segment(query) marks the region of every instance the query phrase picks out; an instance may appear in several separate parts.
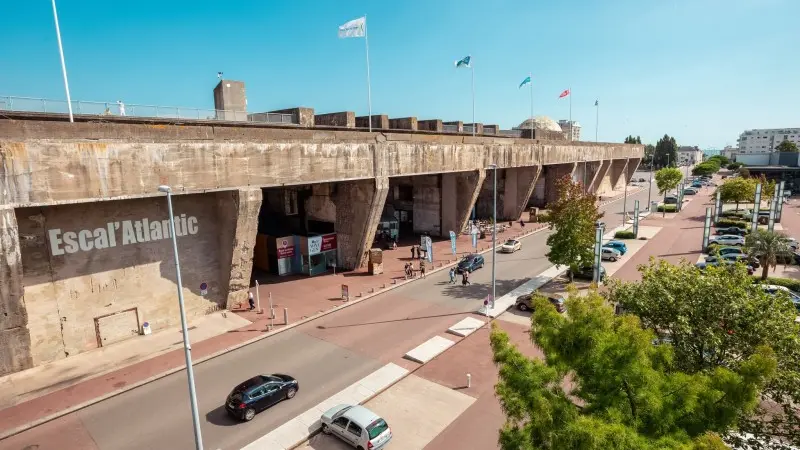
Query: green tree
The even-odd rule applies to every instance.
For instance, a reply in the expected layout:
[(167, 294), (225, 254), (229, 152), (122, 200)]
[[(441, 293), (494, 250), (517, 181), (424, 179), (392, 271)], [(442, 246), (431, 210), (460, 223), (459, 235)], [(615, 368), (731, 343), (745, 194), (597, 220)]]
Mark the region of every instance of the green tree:
[(644, 156), (641, 165), (643, 167), (652, 168), (653, 160), (654, 156), (655, 148), (652, 144), (646, 144), (644, 148)]
[(753, 231), (746, 237), (745, 244), (749, 255), (758, 259), (762, 269), (761, 279), (765, 281), (768, 277), (769, 269), (777, 266), (779, 260), (790, 257), (792, 253), (787, 237), (780, 233), (771, 232), (766, 230), (758, 229)]
[(726, 166), (731, 163), (730, 159), (722, 155), (715, 155), (710, 157), (705, 161), (717, 161), (719, 166), (722, 167)]
[(654, 158), (654, 166), (660, 168), (669, 167), (673, 167), (677, 166), (677, 152), (678, 146), (675, 139), (665, 134), (663, 138), (659, 139), (655, 147)]
[[(787, 296), (781, 295), (774, 297), (763, 292), (741, 264), (725, 267), (706, 267), (703, 273), (685, 261), (678, 265), (651, 259), (651, 263), (639, 267), (641, 281), (633, 282), (610, 281), (608, 300), (619, 305), (626, 312), (640, 317), (644, 326), (670, 341), (675, 354), (676, 369), (692, 374), (709, 373), (722, 367), (737, 371), (742, 369), (741, 363), (761, 351), (763, 345), (771, 346), (777, 359), (776, 373), (764, 387), (758, 408), (751, 412), (742, 412), (738, 423), (740, 431), (753, 434), (763, 442), (779, 436), (795, 446), (800, 445), (800, 412), (796, 407), (800, 402), (800, 325), (794, 321), (798, 313)], [(769, 445), (765, 447), (756, 446), (751, 448), (784, 448), (779, 445)]]
[(627, 138), (626, 136), (624, 143), (627, 144), (641, 144), (641, 139), (639, 135), (635, 137), (631, 135), (630, 134)]
[(695, 166), (692, 170), (692, 174), (698, 176), (708, 176), (712, 175), (718, 171), (720, 167), (710, 162), (704, 162)]
[(775, 147), (778, 152), (798, 152), (798, 146), (793, 142), (786, 140), (782, 141), (779, 145)]
[(750, 177), (750, 173), (748, 168), (744, 167), (740, 167), (738, 170), (738, 174), (742, 177), (746, 177), (744, 178)]
[[(669, 167), (667, 168), (662, 168), (655, 173), (656, 184), (659, 190), (659, 194), (663, 196), (666, 200), (666, 193), (678, 186), (683, 177), (679, 168)], [(663, 216), (665, 216), (666, 208), (665, 206)]]
[(735, 202), (737, 212), (739, 209), (739, 202), (753, 201), (755, 193), (755, 185), (751, 179), (740, 177), (736, 177), (732, 178), (729, 178), (721, 185), (717, 189), (720, 193), (721, 202), (726, 203)]
[(556, 181), (557, 199), (549, 208), (550, 223), (555, 231), (548, 236), (547, 243), (550, 249), (546, 255), (552, 264), (568, 266), (570, 270), (570, 278), (579, 265), (593, 260), (594, 252), (593, 247), (595, 240), (595, 224), (602, 216), (598, 209), (594, 196), (585, 192), (581, 185), (573, 181), (570, 176), (566, 175)]
[(775, 180), (767, 180), (765, 175), (761, 174), (758, 179), (757, 177), (753, 182), (754, 186), (754, 190), (757, 183), (761, 183), (762, 187), (762, 199), (767, 199), (771, 198), (774, 194), (776, 186)]
[(730, 163), (725, 167), (729, 170), (733, 170), (733, 171), (737, 170), (743, 166), (743, 163), (737, 162), (734, 162)]
[(684, 373), (677, 369), (677, 360), (670, 345), (654, 345), (655, 332), (643, 329), (640, 320), (632, 315), (616, 316), (603, 297), (594, 290), (584, 297), (573, 290), (566, 302), (569, 314), (560, 314), (541, 296), (535, 296), (530, 339), (543, 351), (545, 360), (529, 359), (520, 353), (497, 324), (493, 324), (490, 340), (495, 362), (499, 367), (499, 381), (495, 389), (506, 417), (506, 423), (499, 433), (499, 442), (502, 450), (565, 449), (595, 450), (704, 449), (726, 448), (717, 435), (735, 426), (738, 416), (751, 412), (756, 406), (758, 393), (774, 372), (775, 358), (769, 347), (763, 347), (741, 361), (736, 369), (716, 368), (707, 372)]

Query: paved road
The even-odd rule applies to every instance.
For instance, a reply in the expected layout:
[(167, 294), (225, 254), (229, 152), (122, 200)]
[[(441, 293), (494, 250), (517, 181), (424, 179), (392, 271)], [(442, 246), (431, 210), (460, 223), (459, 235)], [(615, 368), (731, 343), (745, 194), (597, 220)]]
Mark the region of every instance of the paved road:
[[(401, 358), (405, 352), (444, 330), (478, 307), (491, 288), (491, 255), (486, 254), (487, 266), (473, 274), (471, 286), (449, 285), (444, 271), (285, 332), (197, 365), (195, 371), (204, 444), (207, 449), (238, 449), (389, 362), (410, 365)], [(0, 449), (95, 449), (192, 448), (193, 440), (185, 373), (180, 372), (102, 402), (0, 442)], [(226, 395), (235, 384), (256, 373), (281, 372), (291, 374), (299, 380), (300, 390), (297, 396), (262, 413), (249, 423), (237, 423), (227, 417), (222, 406)], [(545, 257), (547, 232), (540, 232), (524, 240), (522, 250), (514, 254), (497, 254), (497, 294), (502, 295), (550, 266)], [(622, 200), (604, 206), (608, 228), (621, 224)], [(647, 192), (643, 191), (628, 197), (628, 210), (632, 209), (633, 200), (647, 201)]]

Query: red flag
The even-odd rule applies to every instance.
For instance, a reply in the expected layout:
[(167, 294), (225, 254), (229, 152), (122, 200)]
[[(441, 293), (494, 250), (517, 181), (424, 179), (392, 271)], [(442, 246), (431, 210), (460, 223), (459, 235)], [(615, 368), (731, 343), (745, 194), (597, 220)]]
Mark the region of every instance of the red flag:
[(570, 90), (568, 89), (566, 90), (564, 90), (559, 96), (559, 98), (563, 98), (569, 96), (570, 94)]

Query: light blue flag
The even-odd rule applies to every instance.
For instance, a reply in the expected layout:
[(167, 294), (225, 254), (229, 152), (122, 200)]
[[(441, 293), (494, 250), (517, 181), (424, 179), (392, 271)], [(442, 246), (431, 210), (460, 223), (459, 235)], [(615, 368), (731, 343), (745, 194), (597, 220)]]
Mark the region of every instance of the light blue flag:
[(529, 76), (523, 80), (519, 86), (519, 88), (521, 88), (527, 84), (531, 83), (531, 77)]
[(455, 62), (455, 67), (458, 68), (464, 67), (465, 68), (470, 68), (471, 66), (470, 67), (471, 56), (467, 56), (462, 59)]

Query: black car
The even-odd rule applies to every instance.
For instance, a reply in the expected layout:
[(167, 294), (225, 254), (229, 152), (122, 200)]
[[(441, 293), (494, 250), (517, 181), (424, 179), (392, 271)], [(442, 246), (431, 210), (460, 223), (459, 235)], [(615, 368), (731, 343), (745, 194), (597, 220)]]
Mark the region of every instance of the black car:
[[(521, 311), (533, 311), (534, 308), (532, 296), (535, 294), (528, 294), (519, 296), (516, 300), (516, 307)], [(564, 299), (560, 297), (550, 295), (552, 296), (547, 296), (548, 301), (554, 306), (559, 313), (564, 313), (566, 309)]]
[(230, 415), (240, 420), (249, 421), (253, 419), (256, 413), (264, 410), (285, 399), (290, 399), (294, 397), (299, 388), (298, 382), (292, 376), (278, 374), (258, 375), (238, 385), (229, 395), (226, 400), (225, 409)]
[[(575, 272), (572, 277), (580, 279), (593, 280), (594, 274), (594, 270), (593, 266), (584, 266), (580, 268)], [(600, 281), (604, 281), (606, 278), (606, 269), (601, 264), (600, 269)], [(572, 269), (568, 269), (567, 273), (568, 277)]]
[(475, 254), (471, 254), (466, 256), (458, 263), (457, 267), (457, 271), (459, 274), (466, 271), (470, 273), (478, 269), (483, 267), (485, 261), (484, 260), (483, 256)]
[(746, 229), (738, 227), (729, 227), (727, 228), (717, 228), (715, 233), (718, 235), (732, 235), (745, 236), (749, 233)]

